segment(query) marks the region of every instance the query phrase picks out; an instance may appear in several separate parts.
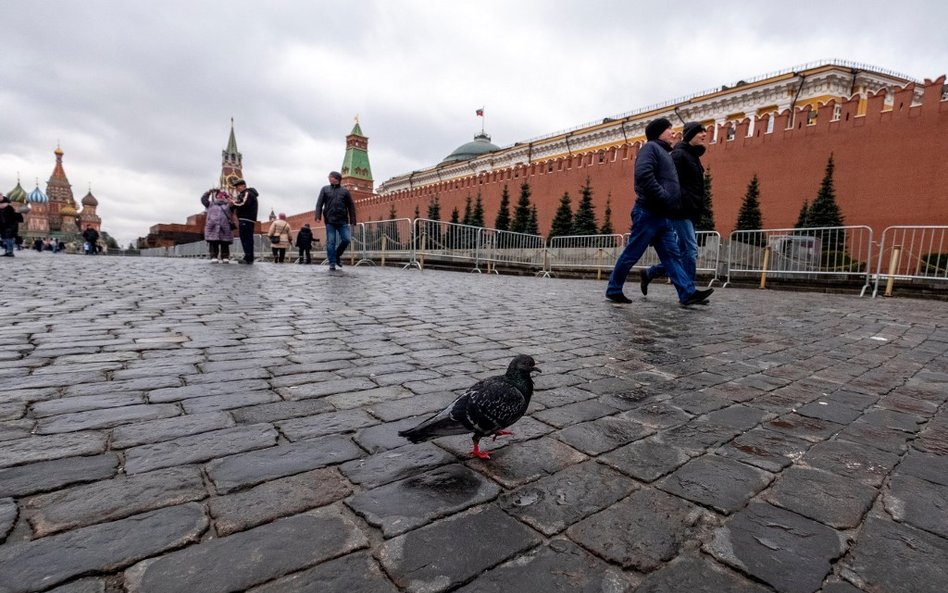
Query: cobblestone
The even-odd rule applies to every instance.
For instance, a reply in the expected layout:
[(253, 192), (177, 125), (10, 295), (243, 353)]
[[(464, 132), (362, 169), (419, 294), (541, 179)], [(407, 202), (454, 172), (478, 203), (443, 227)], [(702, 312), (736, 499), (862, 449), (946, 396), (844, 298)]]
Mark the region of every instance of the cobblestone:
[[(321, 266), (208, 266), (202, 261), (141, 258), (85, 258), (30, 253), (9, 261), (0, 307), (0, 567), (0, 591), (27, 593), (148, 593), (174, 590), (269, 593), (312, 591), (594, 593), (878, 593), (942, 593), (948, 572), (948, 302), (732, 289), (717, 290), (709, 307), (679, 308), (671, 286), (653, 283), (654, 294), (623, 307), (603, 301), (601, 282), (346, 266), (344, 274), (328, 275)], [(396, 433), (441, 409), (477, 380), (498, 373), (517, 352), (533, 355), (542, 369), (528, 414), (511, 428), (515, 435), (481, 441), (491, 460), (471, 459), (469, 434), (410, 445)], [(75, 291), (57, 291), (56, 279), (69, 276)], [(267, 289), (276, 281), (288, 291), (277, 296)]]

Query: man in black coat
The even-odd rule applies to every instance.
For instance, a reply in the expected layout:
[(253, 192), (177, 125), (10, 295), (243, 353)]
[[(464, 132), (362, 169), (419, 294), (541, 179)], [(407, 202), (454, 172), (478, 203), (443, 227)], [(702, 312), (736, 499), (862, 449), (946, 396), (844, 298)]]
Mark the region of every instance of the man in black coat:
[[(677, 235), (682, 267), (687, 275), (694, 281), (696, 275), (698, 248), (695, 230), (695, 226), (700, 219), (705, 207), (704, 167), (699, 160), (706, 150), (704, 143), (707, 134), (705, 128), (699, 122), (689, 122), (684, 125), (682, 140), (676, 144), (671, 154), (678, 175), (681, 192), (681, 206), (671, 217), (671, 223)], [(648, 283), (666, 274), (665, 267), (661, 263), (641, 271), (640, 287), (643, 294), (647, 294)]]
[(654, 247), (677, 291), (680, 304), (685, 306), (705, 301), (714, 289), (696, 290), (693, 281), (684, 271), (681, 265), (677, 237), (670, 217), (680, 209), (681, 190), (675, 166), (670, 155), (674, 134), (671, 122), (666, 118), (659, 118), (650, 122), (645, 129), (647, 142), (637, 153), (634, 172), (634, 185), (636, 200), (632, 213), (632, 227), (629, 239), (625, 248), (618, 258), (608, 283), (605, 296), (608, 300), (619, 303), (633, 302), (623, 294), (623, 286), (631, 269), (638, 261), (650, 244)]
[(14, 257), (14, 250), (15, 242), (18, 232), (19, 223), (23, 222), (23, 216), (17, 210), (15, 205), (4, 195), (0, 193), (0, 239), (2, 239), (4, 250), (3, 257)]
[(236, 189), (238, 193), (234, 200), (235, 210), (238, 222), (239, 237), (245, 257), (238, 262), (244, 264), (252, 264), (254, 260), (254, 231), (258, 214), (258, 192), (253, 188), (248, 188), (244, 179), (237, 179), (230, 184)]
[(342, 256), (351, 241), (351, 232), (350, 225), (356, 225), (356, 215), (354, 203), (348, 190), (341, 186), (342, 175), (334, 170), (328, 175), (329, 185), (323, 187), (319, 193), (315, 208), (315, 219), (318, 223), (325, 217), (327, 256), (331, 272), (342, 266)]
[(90, 255), (95, 255), (97, 251), (96, 247), (99, 237), (99, 233), (90, 225), (83, 231), (82, 235), (85, 245), (85, 254)]

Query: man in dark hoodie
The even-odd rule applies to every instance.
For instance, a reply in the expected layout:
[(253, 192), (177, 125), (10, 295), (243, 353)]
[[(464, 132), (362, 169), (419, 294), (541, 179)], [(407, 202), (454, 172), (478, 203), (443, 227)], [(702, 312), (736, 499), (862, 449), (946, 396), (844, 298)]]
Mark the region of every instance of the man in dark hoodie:
[[(704, 143), (707, 134), (705, 128), (699, 122), (687, 122), (684, 126), (682, 139), (672, 150), (671, 155), (678, 175), (681, 192), (681, 204), (678, 212), (672, 215), (671, 222), (677, 235), (682, 267), (687, 275), (694, 281), (696, 273), (698, 250), (695, 227), (704, 212), (705, 204), (704, 169), (700, 159), (706, 150)], [(661, 263), (641, 271), (640, 287), (643, 294), (647, 294), (648, 283), (666, 274), (665, 266)]]
[(238, 222), (239, 236), (244, 256), (238, 263), (247, 264), (252, 264), (254, 260), (254, 231), (258, 214), (258, 192), (253, 188), (248, 188), (244, 179), (237, 179), (231, 183), (238, 193), (234, 200), (235, 212)]
[(705, 301), (714, 289), (696, 290), (693, 281), (681, 267), (677, 236), (671, 222), (670, 216), (680, 208), (681, 190), (675, 165), (669, 153), (672, 149), (671, 142), (674, 137), (671, 122), (665, 118), (659, 118), (650, 122), (645, 129), (647, 142), (637, 153), (634, 174), (634, 187), (637, 198), (632, 212), (632, 229), (627, 245), (618, 259), (609, 280), (606, 292), (606, 299), (619, 303), (632, 303), (621, 291), (631, 269), (644, 253), (650, 244), (654, 247), (677, 291), (680, 304), (685, 306)]

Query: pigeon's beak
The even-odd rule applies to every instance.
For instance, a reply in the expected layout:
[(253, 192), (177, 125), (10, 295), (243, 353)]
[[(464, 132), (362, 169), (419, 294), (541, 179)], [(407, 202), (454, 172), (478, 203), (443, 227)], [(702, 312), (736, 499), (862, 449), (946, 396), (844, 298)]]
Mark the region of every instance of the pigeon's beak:
[(533, 367), (531, 370), (531, 372), (536, 372), (538, 373), (542, 372), (540, 368), (536, 367)]

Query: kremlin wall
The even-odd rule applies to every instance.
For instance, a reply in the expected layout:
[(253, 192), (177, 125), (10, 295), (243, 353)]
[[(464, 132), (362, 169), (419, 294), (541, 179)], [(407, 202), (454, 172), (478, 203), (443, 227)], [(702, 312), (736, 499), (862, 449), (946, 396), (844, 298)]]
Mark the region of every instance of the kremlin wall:
[[(589, 177), (599, 225), (609, 199), (615, 232), (626, 232), (634, 199), (633, 172), (636, 154), (644, 141), (644, 125), (658, 117), (668, 117), (680, 131), (684, 121), (699, 121), (708, 128), (708, 150), (701, 160), (712, 175), (712, 204), (717, 231), (725, 237), (733, 230), (749, 181), (758, 175), (763, 228), (793, 227), (803, 204), (815, 199), (830, 155), (834, 155), (836, 199), (847, 225), (868, 225), (877, 237), (890, 225), (948, 225), (948, 98), (944, 76), (923, 82), (873, 66), (834, 60), (803, 66), (706, 91), (506, 147), (494, 146), (483, 132), (447, 156), (441, 163), (386, 180), (375, 190), (368, 158), (368, 140), (358, 123), (347, 137), (342, 169), (343, 183), (353, 194), (360, 222), (400, 218), (414, 218), (416, 210), (424, 216), (431, 201), (438, 198), (442, 220), (447, 221), (454, 207), (463, 212), (467, 198), (481, 195), (487, 226), (492, 226), (506, 185), (513, 210), (524, 182), (530, 183), (531, 201), (537, 208), (541, 235), (547, 235), (562, 194), (568, 191), (576, 205), (581, 187)], [(162, 244), (161, 227), (186, 227), (192, 237), (202, 232), (203, 216), (197, 213), (184, 225), (156, 225), (148, 243)], [(221, 169), (233, 172), (236, 147), (232, 131)], [(314, 221), (311, 209), (287, 217), (294, 230)]]

